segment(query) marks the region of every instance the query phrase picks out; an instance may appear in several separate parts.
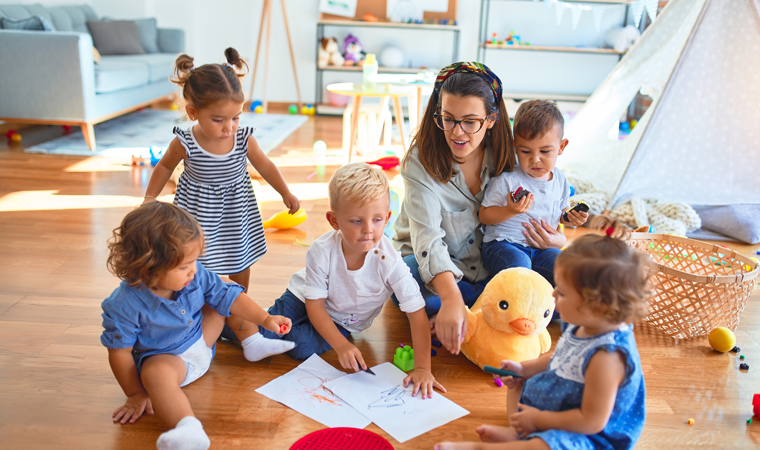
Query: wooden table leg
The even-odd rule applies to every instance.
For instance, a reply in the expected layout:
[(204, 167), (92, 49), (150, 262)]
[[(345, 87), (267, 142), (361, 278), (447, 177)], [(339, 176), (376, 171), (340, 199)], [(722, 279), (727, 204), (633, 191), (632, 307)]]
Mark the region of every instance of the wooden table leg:
[(350, 135), (348, 153), (348, 163), (350, 164), (358, 125), (359, 113), (362, 96), (361, 95), (357, 95), (353, 97), (353, 109), (351, 119)]
[(396, 116), (396, 120), (400, 134), (401, 142), (403, 148), (403, 152), (406, 153), (407, 150), (406, 145), (406, 139), (404, 131), (404, 122), (403, 111), (401, 107), (400, 96), (393, 96), (394, 115)]
[[(412, 92), (407, 96), (408, 103), (408, 107), (410, 127), (410, 134), (414, 134), (419, 124), (419, 119), (418, 115), (420, 110), (415, 110), (415, 105), (420, 105), (414, 92)], [(416, 94), (419, 95), (419, 93)]]

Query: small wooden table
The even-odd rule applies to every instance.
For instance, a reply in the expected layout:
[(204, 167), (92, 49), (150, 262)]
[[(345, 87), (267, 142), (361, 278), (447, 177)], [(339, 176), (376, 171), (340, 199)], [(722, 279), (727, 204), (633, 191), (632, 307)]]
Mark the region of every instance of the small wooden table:
[(362, 84), (344, 83), (333, 83), (326, 87), (327, 91), (337, 94), (351, 96), (353, 100), (350, 133), (350, 142), (348, 152), (348, 162), (351, 162), (355, 137), (358, 124), (359, 113), (362, 97), (382, 97), (382, 109), (384, 109), (389, 99), (392, 99), (394, 112), (400, 135), (402, 146), (406, 152), (406, 137), (404, 131), (404, 121), (400, 99), (402, 97), (410, 97), (410, 102), (414, 102), (413, 97), (416, 92), (414, 88), (405, 86), (400, 86), (388, 84), (379, 84), (374, 88), (366, 88)]

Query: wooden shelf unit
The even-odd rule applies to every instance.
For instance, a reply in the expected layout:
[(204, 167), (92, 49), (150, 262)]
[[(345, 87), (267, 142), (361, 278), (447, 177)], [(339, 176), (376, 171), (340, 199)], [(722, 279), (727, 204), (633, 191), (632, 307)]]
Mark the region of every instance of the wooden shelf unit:
[(501, 45), (489, 43), (480, 43), (481, 48), (492, 49), (528, 51), (562, 52), (575, 53), (609, 54), (620, 55), (626, 52), (619, 52), (613, 49), (609, 48), (573, 47), (553, 46), (523, 45)]

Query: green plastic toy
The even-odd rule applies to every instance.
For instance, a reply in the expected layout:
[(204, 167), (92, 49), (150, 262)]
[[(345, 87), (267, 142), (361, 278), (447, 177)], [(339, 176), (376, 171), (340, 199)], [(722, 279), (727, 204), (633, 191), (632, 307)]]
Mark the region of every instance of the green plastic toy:
[(412, 347), (407, 345), (407, 346), (397, 348), (394, 357), (393, 364), (401, 370), (406, 372), (414, 369), (414, 351)]

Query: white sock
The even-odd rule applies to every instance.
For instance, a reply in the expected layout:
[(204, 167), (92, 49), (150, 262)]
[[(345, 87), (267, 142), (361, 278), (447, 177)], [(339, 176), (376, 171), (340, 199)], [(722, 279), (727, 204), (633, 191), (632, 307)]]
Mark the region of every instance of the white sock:
[(247, 360), (253, 362), (259, 361), (267, 357), (287, 352), (295, 347), (295, 342), (275, 339), (268, 339), (264, 337), (259, 333), (257, 333), (241, 341), (241, 345), (244, 351), (244, 355)]
[(207, 450), (210, 446), (210, 441), (203, 429), (201, 422), (196, 418), (192, 416), (187, 416), (179, 421), (174, 429), (168, 431), (161, 434), (158, 439), (156, 445), (159, 450)]

